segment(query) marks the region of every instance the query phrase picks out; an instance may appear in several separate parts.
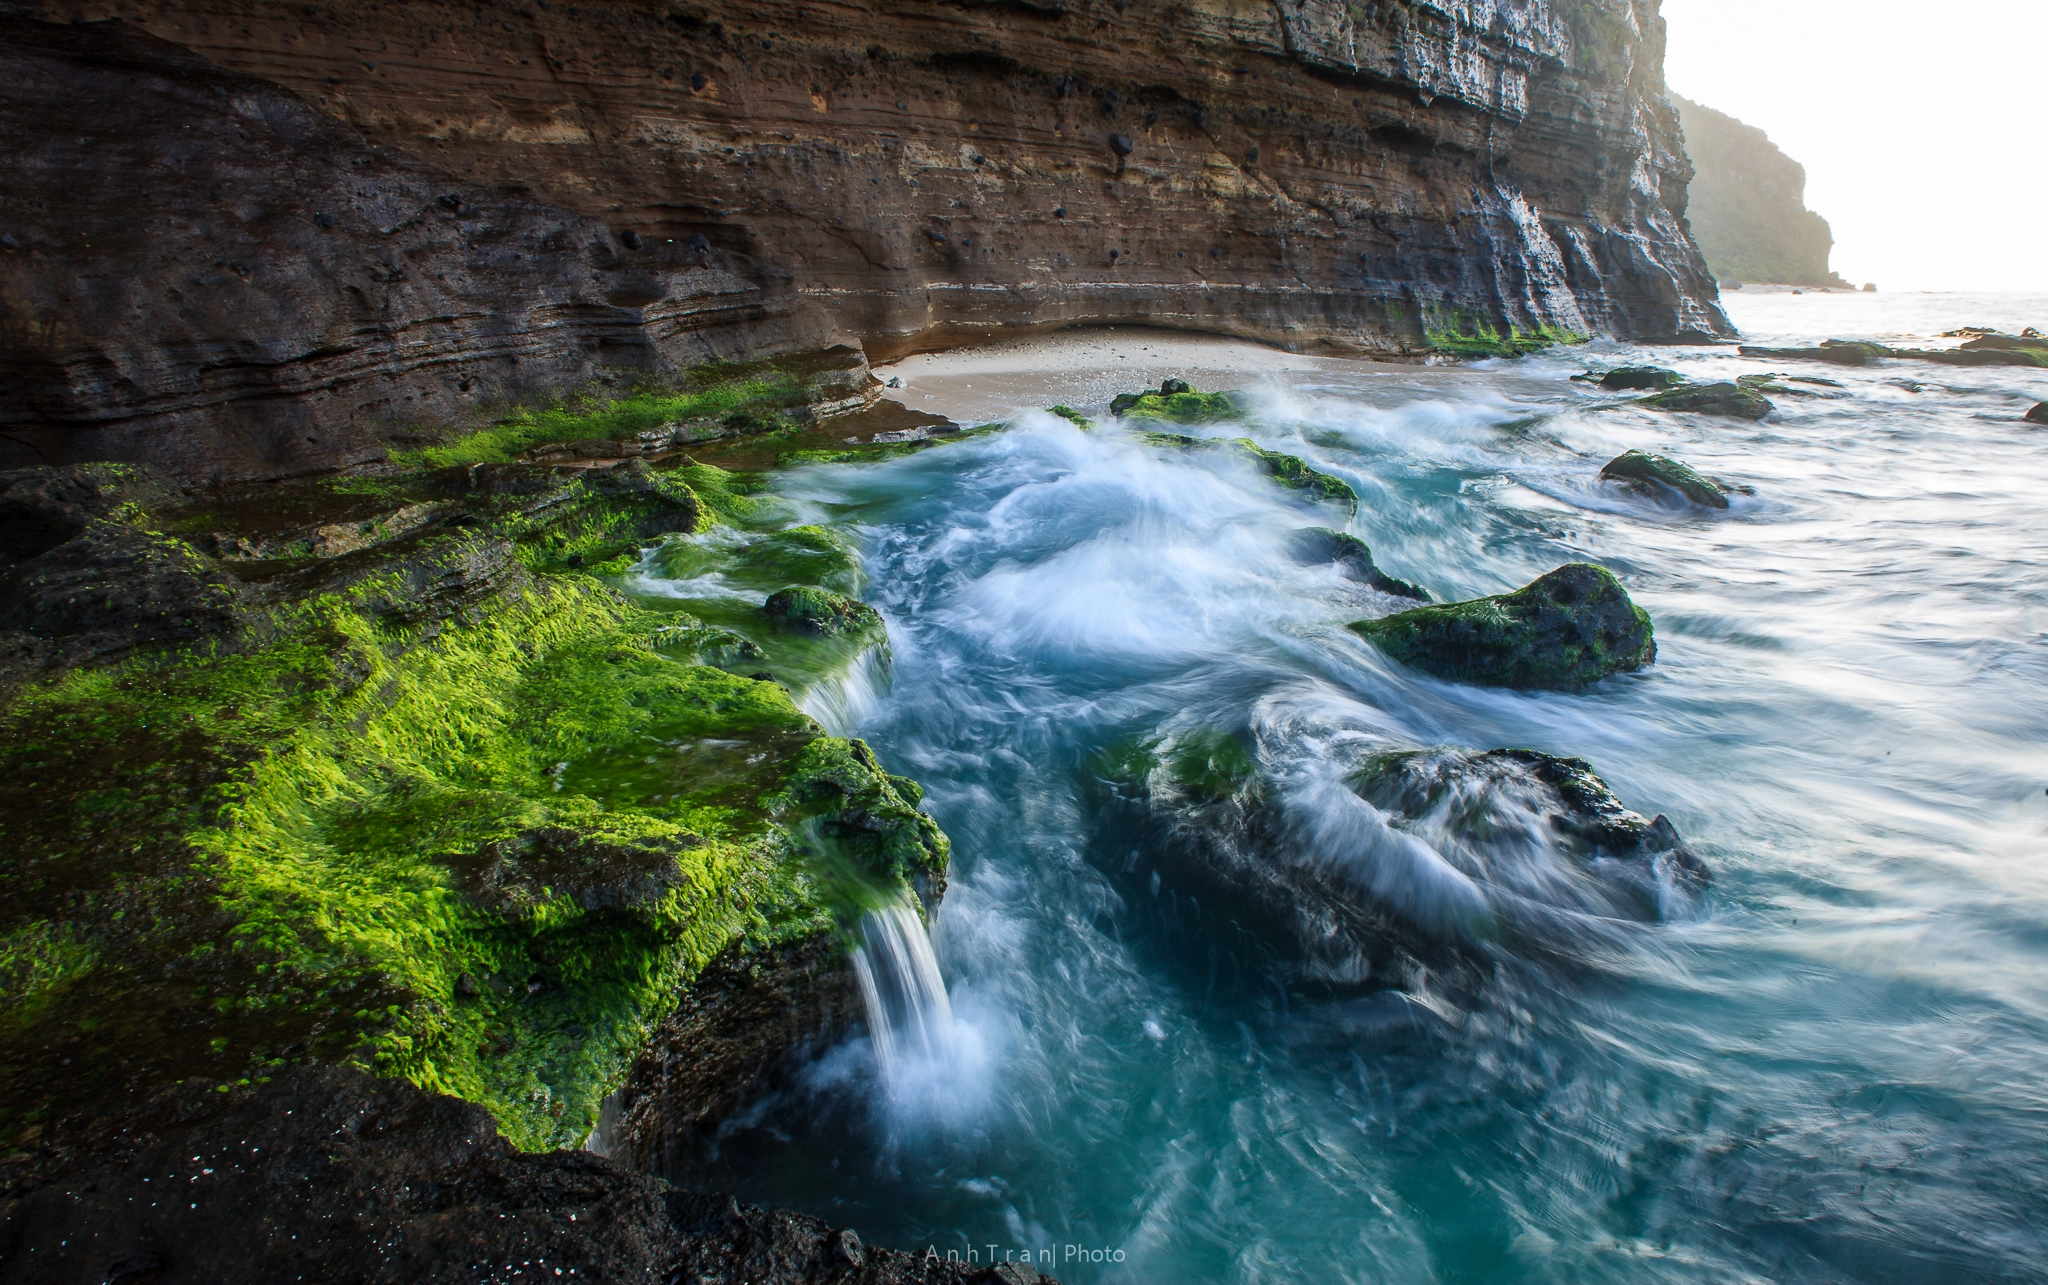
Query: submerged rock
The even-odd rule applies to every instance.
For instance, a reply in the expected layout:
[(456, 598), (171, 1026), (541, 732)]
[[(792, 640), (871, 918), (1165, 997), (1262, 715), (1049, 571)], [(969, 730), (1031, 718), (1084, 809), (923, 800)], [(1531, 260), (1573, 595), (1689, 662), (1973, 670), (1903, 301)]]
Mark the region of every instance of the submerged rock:
[(1353, 766), (1323, 761), (1266, 766), (1239, 735), (1204, 730), (1173, 734), (1115, 752), (1100, 762), (1098, 780), (1107, 790), (1108, 851), (1133, 883), (1138, 905), (1154, 905), (1176, 934), (1198, 924), (1214, 978), (1219, 953), (1244, 969), (1274, 973), (1293, 984), (1343, 991), (1471, 980), (1502, 945), (1515, 955), (1564, 957), (1597, 945), (1618, 921), (1654, 922), (1665, 914), (1669, 892), (1698, 892), (1712, 877), (1665, 817), (1649, 819), (1625, 808), (1586, 761), (1523, 750), (1405, 750), (1372, 754)]
[(1606, 569), (1581, 562), (1560, 567), (1512, 593), (1461, 602), (1421, 607), (1349, 626), (1394, 659), (1441, 678), (1484, 685), (1529, 689), (1580, 690), (1617, 673), (1641, 669), (1656, 659), (1653, 625), (1647, 613), (1632, 603), (1618, 580)]
[(825, 637), (855, 636), (883, 631), (884, 627), (880, 615), (865, 603), (818, 587), (798, 585), (782, 589), (768, 598), (763, 610), (770, 620), (784, 627)]
[(1737, 383), (1718, 382), (1709, 384), (1682, 386), (1638, 400), (1634, 404), (1655, 410), (1678, 413), (1692, 413), (1753, 420), (1759, 420), (1776, 410), (1772, 402), (1753, 389)]
[[(1569, 854), (1585, 862), (1605, 858), (1652, 862), (1660, 875), (1695, 891), (1712, 882), (1709, 867), (1689, 851), (1670, 820), (1661, 815), (1649, 820), (1625, 807), (1586, 760), (1523, 749), (1497, 749), (1478, 753), (1456, 750), (1410, 751), (1375, 756), (1348, 780), (1354, 791), (1380, 809), (1398, 817), (1418, 817), (1451, 805), (1464, 812), (1483, 789), (1509, 787), (1527, 791), (1550, 830), (1563, 838)], [(1488, 837), (1483, 825), (1469, 824), (1466, 837), (1483, 840)]]
[(1630, 450), (1610, 461), (1601, 469), (1601, 479), (1619, 482), (1628, 489), (1653, 494), (1659, 486), (1676, 490), (1694, 503), (1713, 508), (1726, 509), (1732, 488), (1701, 474), (1679, 461), (1637, 450)]
[(1387, 575), (1376, 566), (1369, 546), (1355, 536), (1326, 527), (1312, 527), (1293, 531), (1290, 540), (1296, 559), (1305, 565), (1335, 562), (1346, 576), (1386, 593), (1425, 602), (1430, 600), (1429, 592), (1416, 585)]

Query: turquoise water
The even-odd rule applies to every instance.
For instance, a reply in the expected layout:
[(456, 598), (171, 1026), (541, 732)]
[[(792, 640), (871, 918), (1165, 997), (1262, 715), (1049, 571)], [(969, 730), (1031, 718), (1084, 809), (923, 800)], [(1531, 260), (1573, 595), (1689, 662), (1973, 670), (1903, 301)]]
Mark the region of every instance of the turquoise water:
[[(1569, 560), (1608, 565), (1656, 620), (1658, 664), (1582, 695), (1516, 694), (1429, 681), (1385, 660), (1341, 626), (1395, 604), (1282, 551), (1286, 530), (1345, 521), (1214, 454), (1171, 452), (1035, 415), (1009, 431), (882, 465), (807, 469), (782, 484), (801, 510), (854, 525), (895, 650), (892, 685), (847, 714), (893, 769), (917, 776), (954, 844), (955, 876), (933, 934), (958, 1029), (944, 1057), (880, 1073), (864, 1038), (825, 1052), (802, 1081), (752, 1104), (688, 1180), (856, 1227), (868, 1242), (999, 1260), (1030, 1250), (1040, 1270), (1074, 1281), (2005, 1281), (2048, 1276), (2048, 435), (2019, 416), (2048, 393), (2048, 373), (1911, 366), (1798, 370), (1842, 383), (1756, 424), (1629, 411), (1565, 378), (1588, 365), (1648, 359), (1706, 379), (1769, 369), (1724, 350), (1603, 346), (1449, 371), (1366, 365), (1245, 379), (1260, 408), (1242, 431), (1352, 481), (1365, 501), (1351, 526), (1386, 569), (1447, 599), (1506, 590)], [(1504, 959), (1480, 988), (1321, 999), (1260, 978), (1252, 952), (1190, 925), (1134, 878), (1091, 799), (1089, 764), (1121, 736), (1189, 722), (1252, 726), (1269, 771), (1296, 770), (1337, 744), (1535, 748), (1589, 759), (1631, 808), (1669, 816), (1717, 876), (1702, 896), (1672, 896), (1660, 922), (1619, 926), (1560, 959)], [(2048, 323), (2048, 297), (1732, 296), (1749, 339), (1783, 343)], [(1756, 490), (1724, 515), (1664, 507), (1602, 487), (1599, 465), (1629, 446), (1655, 450)]]

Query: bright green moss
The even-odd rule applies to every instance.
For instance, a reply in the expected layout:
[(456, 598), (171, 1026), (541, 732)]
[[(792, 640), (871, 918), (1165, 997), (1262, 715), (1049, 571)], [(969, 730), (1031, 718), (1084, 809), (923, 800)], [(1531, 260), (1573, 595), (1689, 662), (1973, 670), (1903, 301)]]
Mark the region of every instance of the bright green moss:
[(1189, 391), (1173, 393), (1148, 392), (1141, 394), (1122, 394), (1113, 399), (1110, 407), (1112, 415), (1133, 420), (1159, 421), (1192, 426), (1220, 422), (1243, 420), (1250, 408), (1250, 400), (1244, 393), (1235, 391), (1205, 393)]
[(1426, 312), (1424, 329), (1429, 348), (1440, 353), (1471, 359), (1519, 357), (1554, 346), (1573, 346), (1587, 343), (1588, 336), (1545, 324), (1526, 331), (1510, 324), (1504, 332), (1485, 316), (1455, 308), (1441, 308)]
[[(153, 924), (100, 945), (53, 936), (46, 919), (8, 925), (0, 964), (12, 1000), (100, 978), (107, 986), (77, 1008), (121, 1007), (122, 975), (153, 968), (151, 958), (210, 953), (286, 982), (271, 996), (252, 983), (222, 986), (223, 1016), (272, 1008), (270, 1024), (231, 1023), (207, 1049), (226, 1069), (274, 1054), (279, 1030), (345, 1027), (341, 1045), (380, 1070), (487, 1105), (522, 1146), (580, 1142), (600, 1101), (691, 976), (742, 934), (757, 945), (830, 928), (848, 908), (824, 900), (846, 877), (828, 856), (851, 848), (876, 886), (944, 865), (944, 841), (864, 752), (820, 735), (779, 686), (668, 659), (655, 649), (660, 621), (587, 581), (546, 581), (490, 603), (474, 621), (423, 634), (379, 630), (351, 606), (380, 592), (317, 600), (289, 613), (279, 641), (254, 653), (79, 673), (24, 698), (0, 731), (0, 765), (63, 810), (51, 830), (83, 837), (131, 824), (139, 841), (156, 832), (188, 854), (180, 868), (121, 873), (88, 841), (97, 879), (144, 884)], [(173, 766), (159, 730), (206, 746), (243, 745), (205, 796), (170, 812), (123, 780), (82, 780), (72, 798), (49, 769), (139, 752)], [(503, 851), (565, 847), (640, 876), (505, 884)], [(181, 884), (212, 893), (184, 905)], [(838, 807), (860, 808), (860, 824), (839, 820)], [(10, 1028), (33, 1022), (10, 1003)]]
[(775, 425), (775, 413), (808, 400), (804, 383), (790, 374), (772, 371), (697, 387), (677, 389), (645, 389), (618, 398), (599, 391), (539, 409), (521, 409), (493, 425), (443, 445), (393, 455), (394, 461), (406, 467), (438, 468), (453, 465), (508, 461), (543, 444), (592, 439), (623, 439), (683, 420), (734, 420), (734, 427), (757, 430)]
[(814, 585), (845, 594), (859, 594), (863, 581), (856, 552), (847, 536), (828, 528), (810, 525), (752, 534), (723, 528), (695, 538), (671, 539), (653, 556), (652, 567), (667, 579), (684, 580), (716, 574), (725, 585), (766, 594), (792, 584)]

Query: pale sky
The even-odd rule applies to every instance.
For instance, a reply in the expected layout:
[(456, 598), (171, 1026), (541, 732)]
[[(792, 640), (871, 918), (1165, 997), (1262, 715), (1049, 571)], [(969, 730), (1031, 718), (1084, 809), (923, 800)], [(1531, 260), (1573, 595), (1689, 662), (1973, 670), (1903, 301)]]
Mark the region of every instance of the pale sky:
[(1662, 0), (1669, 31), (1667, 80), (1673, 91), (1761, 128), (1808, 172), (1807, 206), (1830, 220), (1835, 238), (1832, 267), (1854, 283), (1875, 282), (1881, 289), (2048, 290), (2048, 0)]

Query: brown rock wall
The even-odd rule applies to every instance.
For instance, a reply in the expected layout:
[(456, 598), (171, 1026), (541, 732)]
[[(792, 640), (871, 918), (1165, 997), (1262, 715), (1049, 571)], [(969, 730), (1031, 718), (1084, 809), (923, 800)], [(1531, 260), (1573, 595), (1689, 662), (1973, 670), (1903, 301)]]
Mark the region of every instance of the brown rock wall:
[[(862, 0), (500, 1), (48, 0), (16, 8), (56, 22), (117, 18), (216, 63), (144, 86), (106, 67), (45, 74), (42, 115), (14, 102), (10, 121), (46, 155), (18, 179), (45, 194), (53, 220), (103, 223), (149, 248), (125, 278), (185, 296), (187, 340), (135, 339), (119, 288), (69, 298), (53, 281), (91, 256), (68, 240), (32, 277), (14, 326), (57, 325), (57, 338), (36, 341), (46, 385), (78, 388), (42, 417), (48, 434), (88, 428), (100, 453), (149, 453), (166, 433), (228, 451), (227, 439), (261, 438), (251, 471), (362, 455), (395, 424), (460, 412), (479, 389), (457, 390), (473, 356), (521, 363), (482, 391), (548, 386), (599, 359), (654, 366), (710, 351), (765, 351), (840, 331), (879, 355), (1081, 323), (1152, 323), (1306, 347), (1388, 353), (1417, 351), (1434, 325), (1555, 326), (1659, 340), (1726, 332), (1710, 279), (1681, 222), (1690, 170), (1662, 84), (1662, 23), (1654, 0)], [(238, 179), (211, 207), (228, 252), (175, 239), (160, 197), (122, 198), (144, 177), (167, 169), (197, 195)], [(121, 114), (104, 143), (74, 157), (57, 122), (107, 97), (148, 102), (155, 129)], [(310, 228), (304, 207), (348, 195), (361, 230)], [(111, 30), (71, 27), (71, 57), (128, 46)], [(255, 260), (292, 275), (249, 307)], [(179, 148), (196, 131), (224, 161), (205, 167)], [(384, 247), (413, 237), (403, 290)], [(65, 203), (67, 181), (90, 189), (91, 209)], [(465, 215), (432, 207), (444, 192), (463, 198)], [(269, 93), (255, 117), (232, 103)], [(261, 214), (301, 196), (290, 218)]]

